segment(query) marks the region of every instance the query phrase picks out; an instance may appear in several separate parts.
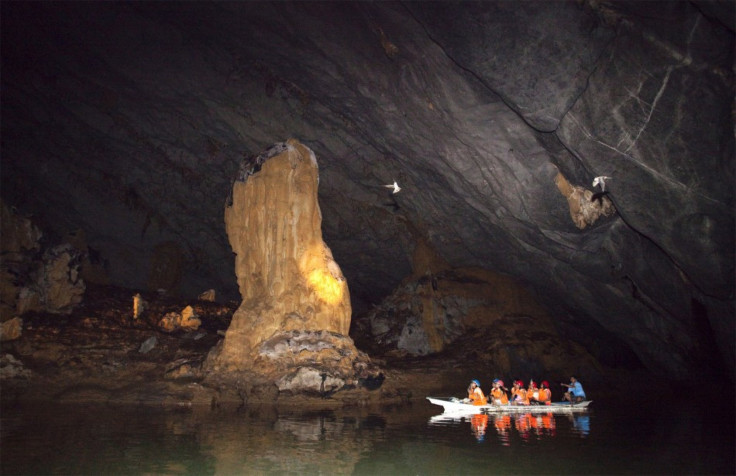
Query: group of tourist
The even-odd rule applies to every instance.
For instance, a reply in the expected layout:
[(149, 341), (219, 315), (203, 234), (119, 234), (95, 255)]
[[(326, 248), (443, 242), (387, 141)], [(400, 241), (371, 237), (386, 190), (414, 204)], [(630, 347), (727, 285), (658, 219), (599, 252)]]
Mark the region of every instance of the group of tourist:
[[(515, 380), (511, 389), (505, 388), (503, 380), (494, 379), (488, 399), (480, 387), (480, 382), (474, 378), (468, 388), (468, 397), (464, 402), (476, 405), (485, 405), (489, 404), (500, 405), (549, 405), (552, 401), (552, 394), (547, 380), (538, 384), (531, 379), (526, 389), (522, 380)], [(573, 375), (570, 379), (570, 384), (560, 384), (568, 389), (562, 399), (573, 403), (579, 403), (587, 398), (580, 382)]]

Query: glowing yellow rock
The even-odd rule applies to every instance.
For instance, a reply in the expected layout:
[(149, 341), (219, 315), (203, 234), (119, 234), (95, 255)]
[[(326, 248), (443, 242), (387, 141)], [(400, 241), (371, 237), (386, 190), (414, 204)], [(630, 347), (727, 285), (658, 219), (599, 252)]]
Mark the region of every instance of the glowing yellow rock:
[(314, 153), (296, 140), (289, 140), (276, 154), (256, 163), (250, 171), (234, 184), (231, 204), (225, 210), (226, 229), (234, 253), (236, 276), (243, 301), (234, 315), (217, 360), (222, 364), (239, 367), (254, 359), (259, 345), (280, 331), (325, 331), (347, 335), (350, 326), (351, 308), (347, 283), (329, 248), (322, 239), (321, 226), (322, 218), (317, 198), (318, 168)]

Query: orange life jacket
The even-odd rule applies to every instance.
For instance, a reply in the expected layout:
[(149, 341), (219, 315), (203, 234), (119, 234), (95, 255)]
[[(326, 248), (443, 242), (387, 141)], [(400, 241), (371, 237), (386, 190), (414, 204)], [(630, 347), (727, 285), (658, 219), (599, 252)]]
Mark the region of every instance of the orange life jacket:
[(520, 388), (516, 393), (514, 400), (515, 404), (525, 405), (530, 405), (526, 389)]
[(502, 404), (508, 404), (508, 398), (505, 392), (500, 388), (496, 387), (497, 388), (492, 389), (491, 394), (495, 404), (496, 400), (500, 400), (501, 405)]
[(473, 405), (487, 405), (487, 400), (485, 396), (480, 387), (476, 387), (473, 392), (470, 392), (468, 398), (471, 400)]
[(548, 388), (544, 388), (539, 390), (539, 394), (538, 401), (541, 402), (546, 402), (551, 400), (551, 392)]
[(538, 389), (534, 388), (529, 388), (527, 391), (527, 395), (528, 399), (530, 402), (534, 400), (540, 401), (539, 400), (540, 391)]

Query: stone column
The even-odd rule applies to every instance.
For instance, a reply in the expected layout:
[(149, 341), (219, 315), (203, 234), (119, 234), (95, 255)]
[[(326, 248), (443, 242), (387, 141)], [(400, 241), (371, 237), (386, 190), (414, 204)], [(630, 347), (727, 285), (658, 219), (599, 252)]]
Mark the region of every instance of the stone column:
[[(351, 317), (351, 306), (347, 283), (329, 248), (322, 239), (321, 226), (322, 219), (318, 201), (318, 168), (315, 153), (294, 139), (276, 145), (263, 154), (244, 161), (232, 190), (232, 199), (225, 211), (225, 222), (230, 243), (235, 254), (235, 270), (242, 300), (222, 343), (209, 355), (209, 367), (213, 372), (250, 371), (270, 376), (280, 388), (298, 391), (308, 388), (322, 392), (327, 388), (339, 388), (352, 380), (356, 372), (356, 363), (363, 362), (358, 368), (365, 368), (369, 362), (367, 357), (356, 349), (348, 334)], [(312, 380), (294, 386), (295, 375), (301, 380)]]

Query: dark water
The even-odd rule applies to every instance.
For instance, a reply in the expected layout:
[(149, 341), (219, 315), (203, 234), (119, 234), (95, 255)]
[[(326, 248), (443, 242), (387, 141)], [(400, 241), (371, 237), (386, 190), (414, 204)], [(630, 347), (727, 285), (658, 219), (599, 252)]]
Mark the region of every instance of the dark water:
[(4, 407), (0, 416), (0, 468), (3, 474), (190, 474), (194, 475), (287, 474), (428, 474), (734, 474), (734, 412), (731, 404), (722, 409), (704, 406), (690, 407), (675, 403), (639, 405), (595, 401), (587, 415), (511, 415), (507, 418), (444, 419), (432, 417), (442, 409), (423, 402), (399, 408), (311, 412), (301, 413), (266, 407), (237, 411), (212, 410), (206, 408), (175, 411), (146, 407), (133, 407), (76, 405)]

